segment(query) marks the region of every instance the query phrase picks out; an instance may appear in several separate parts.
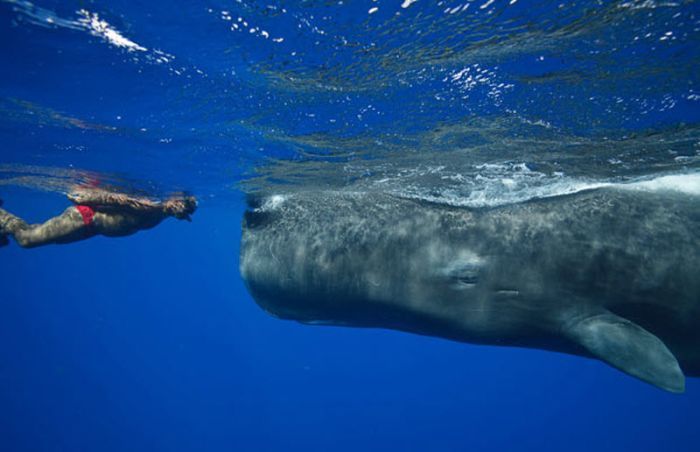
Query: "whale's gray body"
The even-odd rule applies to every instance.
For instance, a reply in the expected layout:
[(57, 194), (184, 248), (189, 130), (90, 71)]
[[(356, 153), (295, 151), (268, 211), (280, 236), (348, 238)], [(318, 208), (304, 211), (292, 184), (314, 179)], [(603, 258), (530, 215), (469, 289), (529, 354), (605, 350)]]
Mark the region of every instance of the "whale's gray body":
[(684, 391), (684, 374), (700, 376), (700, 210), (697, 197), (671, 192), (649, 192), (617, 188), (604, 188), (575, 194), (488, 209), (464, 209), (369, 193), (318, 192), (293, 194), (264, 199), (245, 213), (240, 262), (241, 273), (257, 303), (274, 315), (303, 322), (389, 328), (466, 342), (531, 347), (596, 357), (636, 377), (673, 392)]

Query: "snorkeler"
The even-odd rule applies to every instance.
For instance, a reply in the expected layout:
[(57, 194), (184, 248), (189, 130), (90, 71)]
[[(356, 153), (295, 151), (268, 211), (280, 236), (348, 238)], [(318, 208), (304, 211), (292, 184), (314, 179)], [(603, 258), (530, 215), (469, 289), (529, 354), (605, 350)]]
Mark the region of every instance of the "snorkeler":
[(31, 225), (20, 218), (0, 208), (0, 247), (9, 244), (8, 235), (12, 235), (20, 247), (29, 248), (50, 244), (64, 244), (82, 240), (98, 235), (113, 237), (127, 236), (154, 227), (170, 216), (189, 221), (197, 206), (197, 200), (192, 196), (175, 196), (161, 202), (93, 188), (75, 190), (66, 197), (75, 204), (68, 208), (61, 214), (41, 224)]

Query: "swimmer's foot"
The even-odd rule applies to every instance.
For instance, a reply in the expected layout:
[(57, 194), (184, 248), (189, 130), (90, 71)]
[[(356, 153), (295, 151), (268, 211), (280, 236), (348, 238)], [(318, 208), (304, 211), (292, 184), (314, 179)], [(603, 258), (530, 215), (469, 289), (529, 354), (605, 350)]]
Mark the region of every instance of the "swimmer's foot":
[(9, 234), (14, 234), (19, 230), (27, 228), (29, 226), (22, 219), (0, 208), (0, 237)]
[(0, 237), (4, 236), (11, 232), (12, 232), (10, 228), (15, 218), (13, 215), (0, 208)]
[[(0, 247), (6, 246), (9, 244), (9, 240), (7, 235), (4, 231), (4, 222), (0, 222)], [(0, 206), (1, 208), (4, 202), (1, 198), (0, 200)]]
[[(7, 230), (6, 229), (8, 221), (8, 216), (10, 215), (6, 212), (4, 210), (0, 209), (0, 242), (2, 241), (1, 238), (7, 234)], [(0, 200), (0, 206), (2, 206), (2, 200)]]
[[(2, 209), (0, 209), (0, 237), (1, 237), (7, 234), (6, 228), (8, 221), (9, 217), (9, 213), (8, 213)], [(0, 208), (2, 205), (2, 201), (0, 198)]]

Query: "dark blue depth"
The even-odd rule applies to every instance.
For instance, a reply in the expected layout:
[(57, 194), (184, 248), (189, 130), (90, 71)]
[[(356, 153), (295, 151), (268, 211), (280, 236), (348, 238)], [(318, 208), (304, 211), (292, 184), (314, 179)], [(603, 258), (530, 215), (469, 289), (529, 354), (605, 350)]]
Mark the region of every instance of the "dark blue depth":
[[(95, 13), (149, 52), (127, 52), (84, 30), (34, 25), (21, 1), (0, 0), (0, 194), (5, 208), (35, 223), (59, 213), (68, 203), (46, 169), (96, 172), (104, 180), (157, 193), (191, 189), (202, 203), (191, 224), (170, 219), (155, 229), (120, 239), (95, 238), (82, 243), (25, 250), (13, 244), (0, 250), (0, 451), (475, 451), (699, 451), (700, 379), (688, 379), (685, 395), (670, 395), (594, 361), (542, 351), (467, 345), (392, 331), (306, 326), (269, 317), (250, 298), (237, 271), (240, 224), (245, 207), (241, 181), (270, 160), (354, 162), (385, 164), (422, 155), (417, 144), (478, 146), (537, 136), (563, 146), (550, 154), (532, 155), (516, 147), (506, 158), (548, 175), (557, 171), (594, 180), (616, 180), (659, 172), (698, 170), (699, 73), (698, 5), (682, 5), (682, 19), (674, 19), (675, 10), (627, 11), (621, 2), (583, 2), (559, 8), (560, 2), (520, 2), (510, 11), (506, 0), (497, 0), (493, 15), (474, 1), (467, 17), (442, 13), (457, 1), (441, 6), (420, 0), (396, 17), (401, 1), (332, 2), (127, 1), (34, 2), (61, 18), (76, 20), (81, 7)], [(366, 177), (384, 178), (383, 169), (356, 174), (339, 171), (324, 179), (321, 166), (302, 174), (318, 185), (344, 185)], [(496, 75), (467, 92), (450, 82), (456, 71), (479, 62)], [(482, 129), (505, 123), (510, 133), (477, 138), (461, 130), (435, 138), (433, 132), (467, 124)], [(284, 41), (277, 45), (254, 33), (229, 30), (239, 15)], [(618, 153), (602, 154), (630, 137), (652, 137)], [(169, 64), (152, 62), (154, 48), (175, 56)], [(293, 184), (275, 173), (266, 183), (276, 190)], [(6, 182), (10, 176), (31, 174), (37, 165), (39, 180)], [(492, 89), (500, 83), (515, 85), (496, 101)], [(480, 151), (475, 160), (498, 161), (502, 155)], [(668, 29), (676, 32), (677, 44), (658, 40)], [(551, 122), (551, 129), (524, 122)], [(632, 41), (651, 32), (654, 40)], [(381, 10), (368, 15), (375, 2)]]

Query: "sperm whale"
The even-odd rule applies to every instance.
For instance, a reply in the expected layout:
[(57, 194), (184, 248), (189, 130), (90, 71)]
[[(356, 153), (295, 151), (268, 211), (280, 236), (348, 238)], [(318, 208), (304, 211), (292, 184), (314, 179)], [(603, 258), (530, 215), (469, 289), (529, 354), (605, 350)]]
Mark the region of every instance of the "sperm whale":
[(662, 180), (629, 185), (608, 185), (575, 193), (490, 208), (475, 209), (456, 207), (375, 192), (309, 191), (253, 199), (244, 219), (239, 269), (252, 296), (261, 307), (277, 317), (303, 322), (365, 327), (387, 328), (470, 343), (537, 348), (596, 358), (624, 372), (667, 391), (684, 392), (686, 375), (700, 376), (700, 192), (673, 189), (673, 184)]

